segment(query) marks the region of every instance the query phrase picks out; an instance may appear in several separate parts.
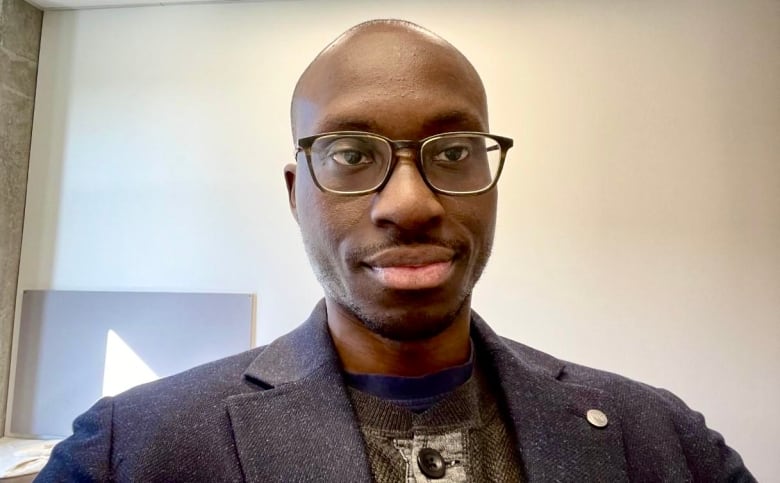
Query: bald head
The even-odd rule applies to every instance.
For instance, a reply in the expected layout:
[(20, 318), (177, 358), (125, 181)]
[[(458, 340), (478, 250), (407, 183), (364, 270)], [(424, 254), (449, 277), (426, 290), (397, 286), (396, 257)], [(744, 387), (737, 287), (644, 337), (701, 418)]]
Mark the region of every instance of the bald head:
[[(356, 118), (359, 123), (367, 121), (372, 108), (371, 100), (383, 99), (398, 102), (415, 102), (422, 83), (435, 83), (444, 102), (448, 97), (455, 101), (441, 111), (444, 116), (458, 116), (458, 97), (467, 97), (467, 102), (479, 112), (461, 113), (468, 116), (477, 115), (487, 122), (486, 96), (480, 77), (466, 57), (447, 41), (421, 26), (401, 20), (373, 20), (351, 27), (321, 51), (300, 77), (294, 91), (291, 108), (291, 125), (294, 140), (324, 131), (310, 122), (313, 108), (321, 110), (338, 97), (335, 108), (352, 106), (363, 110), (365, 114)], [(376, 132), (369, 121), (364, 125), (346, 126)], [(452, 91), (458, 91), (459, 96), (451, 97)]]

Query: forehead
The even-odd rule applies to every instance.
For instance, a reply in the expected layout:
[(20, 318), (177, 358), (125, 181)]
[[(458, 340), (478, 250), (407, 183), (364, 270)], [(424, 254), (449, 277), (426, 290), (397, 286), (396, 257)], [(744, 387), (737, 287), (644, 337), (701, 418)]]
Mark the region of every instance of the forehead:
[(292, 106), (295, 133), (298, 138), (323, 132), (339, 130), (358, 130), (374, 132), (398, 139), (413, 139), (440, 132), (458, 130), (487, 130), (487, 112), (484, 90), (477, 74), (465, 58), (451, 46), (435, 38), (416, 32), (390, 30), (365, 33), (336, 44), (321, 54), (305, 73), (300, 82)]

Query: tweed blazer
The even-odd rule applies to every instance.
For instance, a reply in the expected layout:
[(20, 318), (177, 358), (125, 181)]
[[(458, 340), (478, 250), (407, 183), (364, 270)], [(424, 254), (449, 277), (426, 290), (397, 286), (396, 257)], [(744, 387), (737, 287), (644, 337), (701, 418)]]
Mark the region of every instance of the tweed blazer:
[[(118, 396), (102, 399), (74, 421), (74, 434), (56, 446), (50, 460), (36, 481), (242, 482), (371, 482), (370, 467), (363, 438), (341, 376), (339, 361), (327, 329), (325, 306), (321, 301), (307, 321), (292, 332), (263, 347), (211, 363), (130, 390)], [(529, 482), (612, 482), (755, 481), (736, 452), (727, 446), (720, 435), (706, 428), (703, 417), (670, 393), (616, 375), (565, 362), (495, 334), (476, 313), (472, 320), (472, 337), (478, 356), (493, 377), (514, 436), (523, 476)], [(597, 408), (607, 416), (609, 424), (601, 428), (588, 423), (586, 412)]]

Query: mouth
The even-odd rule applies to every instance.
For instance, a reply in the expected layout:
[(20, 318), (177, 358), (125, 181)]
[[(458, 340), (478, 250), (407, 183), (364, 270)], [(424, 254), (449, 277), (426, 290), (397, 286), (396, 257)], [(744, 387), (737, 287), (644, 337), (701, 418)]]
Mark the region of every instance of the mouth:
[(388, 248), (372, 255), (364, 261), (364, 265), (368, 267), (370, 275), (382, 285), (389, 289), (402, 290), (419, 290), (435, 288), (445, 283), (452, 273), (455, 254), (454, 250), (446, 247), (431, 245), (414, 245)]

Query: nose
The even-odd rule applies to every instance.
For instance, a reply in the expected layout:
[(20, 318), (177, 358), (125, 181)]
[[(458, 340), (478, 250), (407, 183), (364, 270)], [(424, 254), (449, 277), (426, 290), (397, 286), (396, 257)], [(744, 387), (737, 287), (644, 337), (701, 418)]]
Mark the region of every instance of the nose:
[(371, 209), (371, 221), (378, 226), (393, 226), (402, 231), (414, 231), (428, 228), (440, 222), (445, 210), (437, 196), (426, 184), (412, 158), (402, 157), (398, 162), (382, 190), (376, 193)]

